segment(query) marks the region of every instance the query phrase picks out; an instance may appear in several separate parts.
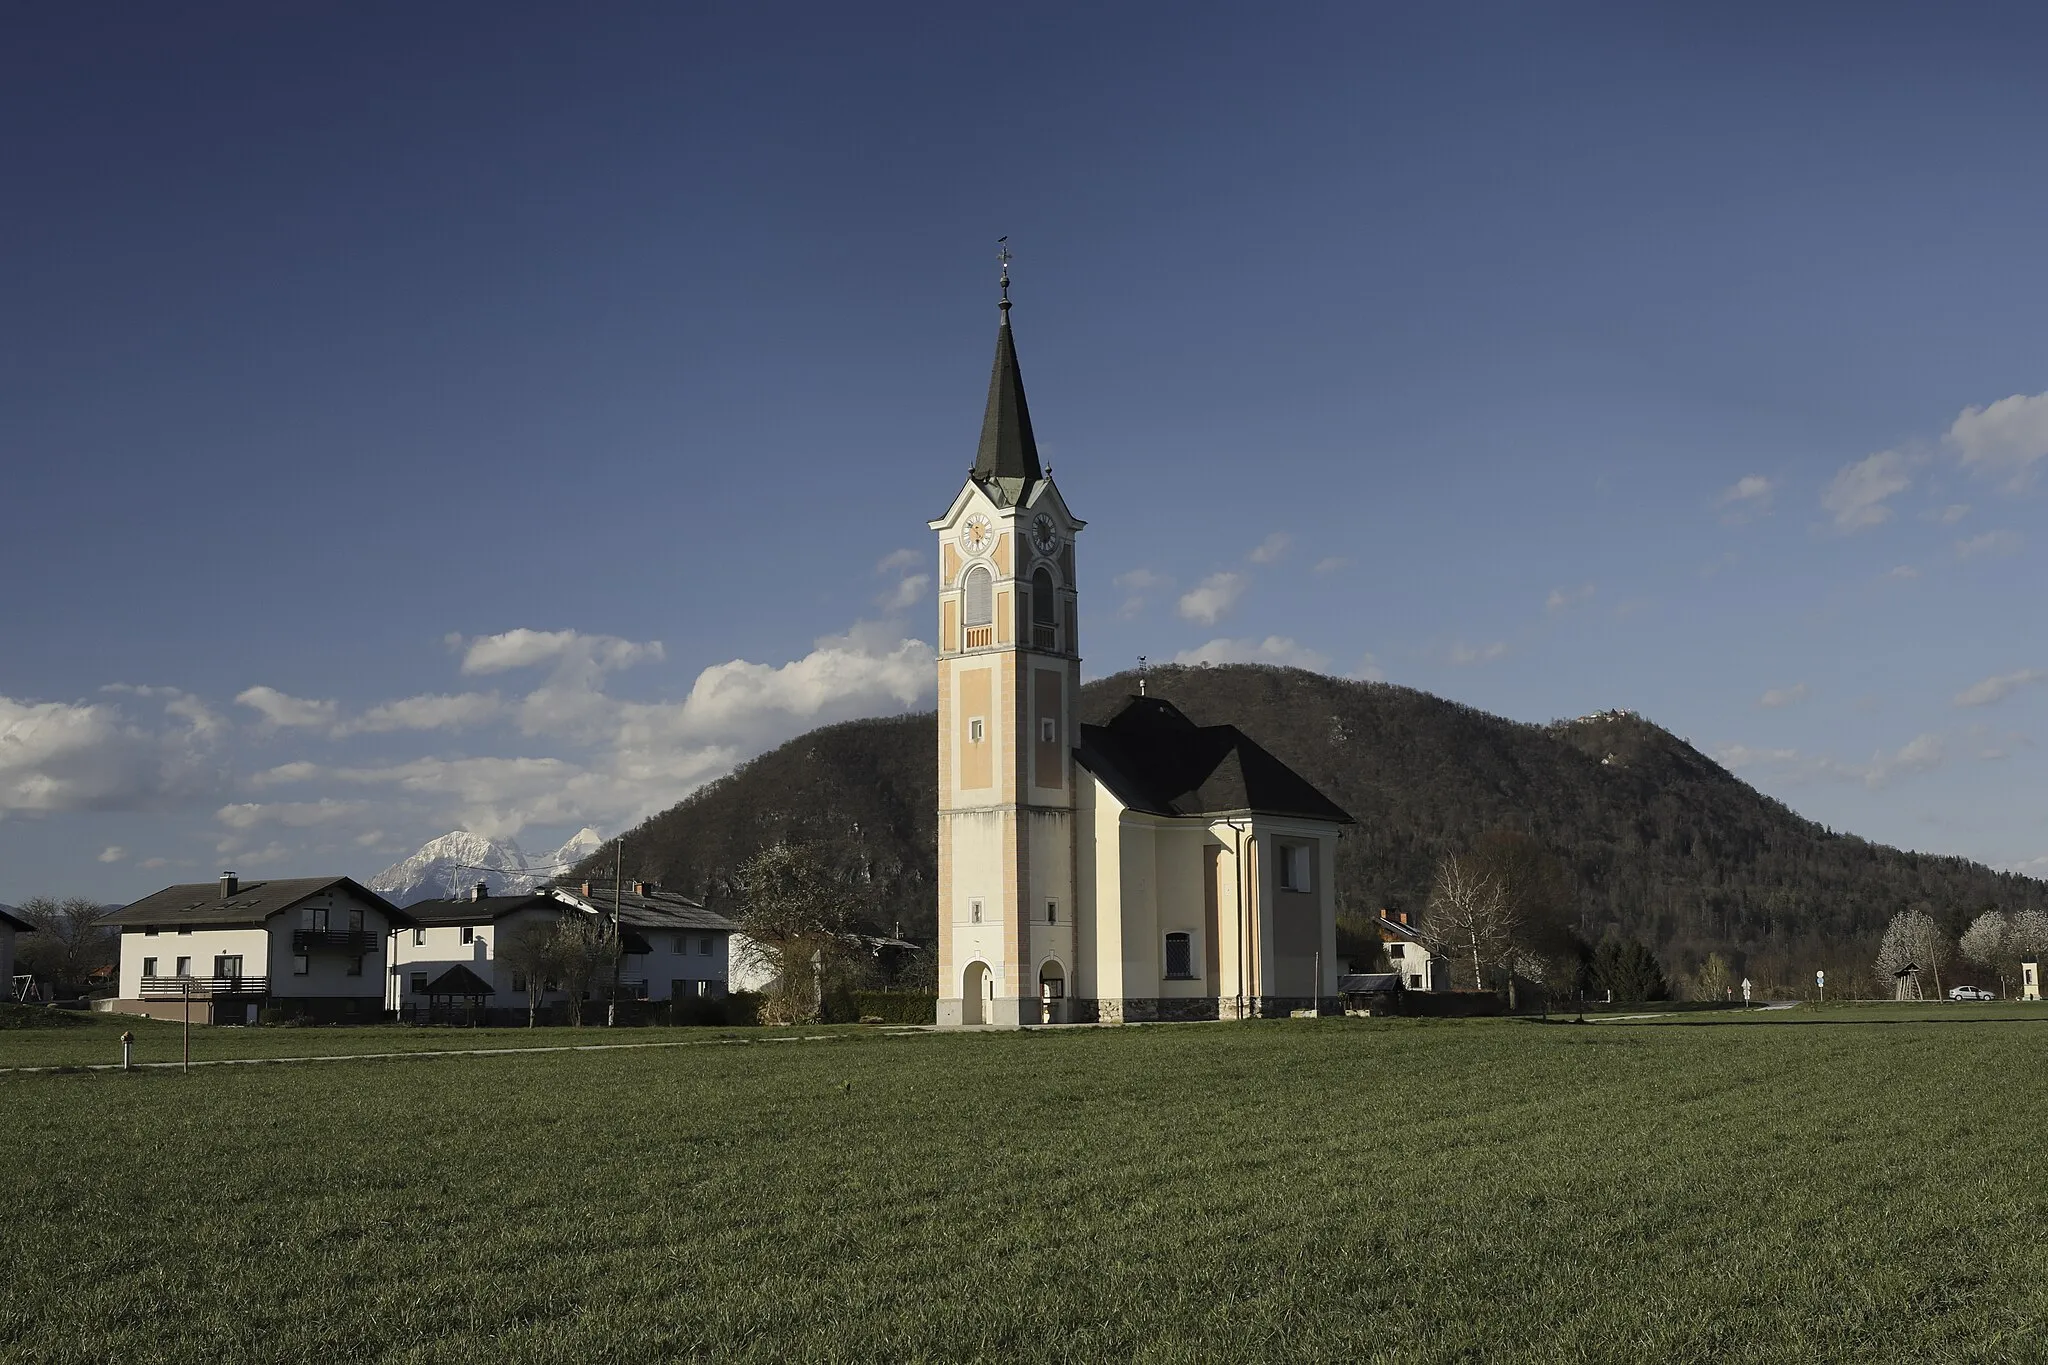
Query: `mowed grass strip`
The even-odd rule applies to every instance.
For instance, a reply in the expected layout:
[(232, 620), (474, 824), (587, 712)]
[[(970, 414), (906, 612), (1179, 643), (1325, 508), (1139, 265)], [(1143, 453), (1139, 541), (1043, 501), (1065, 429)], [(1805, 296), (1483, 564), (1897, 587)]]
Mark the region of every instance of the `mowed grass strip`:
[(2040, 1355), (2048, 1292), (2039, 1029), (1995, 1020), (1970, 1028), (1907, 1024), (1769, 1028), (1539, 1025), (1514, 1021), (1337, 1021), (856, 1040), (829, 1047), (734, 1047), (0, 1080), (0, 1139), (12, 1236), (0, 1245), (0, 1352), (37, 1360), (674, 1359), (849, 1361), (1064, 1360), (2009, 1360)]

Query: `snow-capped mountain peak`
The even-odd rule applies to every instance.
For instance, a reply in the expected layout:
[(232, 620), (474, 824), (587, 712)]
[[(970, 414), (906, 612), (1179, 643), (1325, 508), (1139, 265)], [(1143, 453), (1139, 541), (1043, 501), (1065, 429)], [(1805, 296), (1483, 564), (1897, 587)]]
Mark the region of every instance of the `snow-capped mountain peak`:
[(541, 887), (601, 846), (603, 837), (587, 826), (556, 850), (546, 854), (528, 854), (513, 840), (494, 840), (466, 831), (454, 831), (429, 841), (411, 856), (372, 878), (370, 888), (400, 906), (428, 899), (465, 896), (477, 882), (485, 882), (490, 895), (516, 894)]

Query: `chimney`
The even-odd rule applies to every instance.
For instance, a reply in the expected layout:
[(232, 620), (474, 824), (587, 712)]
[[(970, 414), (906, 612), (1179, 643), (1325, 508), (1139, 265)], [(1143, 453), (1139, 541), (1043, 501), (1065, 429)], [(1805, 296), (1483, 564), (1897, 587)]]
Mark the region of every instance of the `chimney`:
[(220, 875), (220, 885), (221, 899), (225, 901), (236, 895), (239, 890), (239, 879), (233, 871), (223, 871)]
[(1407, 911), (1403, 910), (1398, 912), (1398, 917), (1399, 923), (1405, 926), (1409, 921), (1409, 915)]
[(646, 880), (641, 880), (634, 883), (635, 894), (644, 898), (653, 896), (659, 890), (657, 882)]
[(591, 895), (591, 884), (587, 879), (580, 884), (579, 892), (582, 897), (587, 898)]
[(480, 880), (473, 884), (471, 901), (480, 901), (488, 895), (488, 885), (486, 881)]

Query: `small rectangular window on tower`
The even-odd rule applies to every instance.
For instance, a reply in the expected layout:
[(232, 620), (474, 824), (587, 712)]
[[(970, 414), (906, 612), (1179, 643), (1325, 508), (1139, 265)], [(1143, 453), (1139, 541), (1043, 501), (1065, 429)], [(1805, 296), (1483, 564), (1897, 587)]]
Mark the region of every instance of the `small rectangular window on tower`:
[(968, 737), (970, 743), (978, 744), (984, 741), (984, 722), (982, 717), (971, 717), (968, 723)]
[(1058, 923), (1058, 908), (1056, 900), (1048, 900), (1046, 904), (1046, 921), (1049, 925)]
[(1311, 890), (1310, 871), (1311, 846), (1296, 844), (1277, 844), (1279, 888), (1284, 891), (1307, 892)]
[(974, 924), (979, 924), (983, 922), (983, 901), (979, 899), (971, 899), (969, 903), (969, 923)]
[(1040, 718), (1040, 742), (1051, 743), (1056, 742), (1057, 734), (1057, 723), (1054, 718), (1049, 716)]

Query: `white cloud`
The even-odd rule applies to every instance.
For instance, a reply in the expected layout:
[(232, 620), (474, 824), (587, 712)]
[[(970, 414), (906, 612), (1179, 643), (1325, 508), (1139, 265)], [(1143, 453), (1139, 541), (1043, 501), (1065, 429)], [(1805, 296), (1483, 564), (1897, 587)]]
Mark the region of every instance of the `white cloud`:
[(1862, 781), (1872, 789), (1882, 787), (1899, 777), (1932, 770), (1941, 764), (1945, 756), (1945, 746), (1941, 737), (1934, 734), (1922, 734), (1892, 754), (1876, 754), (1862, 772)]
[(1458, 640), (1448, 649), (1447, 658), (1452, 665), (1463, 666), (1493, 662), (1507, 655), (1510, 646), (1504, 641), (1497, 641), (1481, 646), (1473, 646)]
[(1118, 614), (1126, 619), (1133, 618), (1143, 609), (1152, 592), (1172, 587), (1172, 580), (1169, 576), (1141, 567), (1116, 575), (1112, 581), (1125, 595)]
[(1761, 707), (1771, 709), (1780, 708), (1795, 704), (1806, 699), (1809, 693), (1807, 684), (1800, 682), (1788, 688), (1771, 689), (1763, 693), (1757, 704)]
[(216, 817), (223, 825), (236, 830), (248, 830), (264, 824), (277, 824), (292, 828), (308, 828), (350, 818), (363, 812), (368, 807), (362, 802), (345, 802), (324, 798), (314, 802), (258, 803), (235, 803), (222, 806), (216, 812)]
[(2011, 395), (1983, 407), (1967, 407), (1955, 420), (1944, 438), (1966, 469), (2003, 480), (2010, 491), (2018, 491), (2030, 481), (2036, 464), (2048, 456), (2048, 393), (2032, 395)]
[(334, 728), (337, 734), (456, 729), (481, 724), (502, 716), (506, 710), (505, 702), (495, 693), (464, 693), (416, 696), (377, 705), (353, 720), (343, 722)]
[(1940, 509), (1933, 510), (1926, 514), (1928, 519), (1942, 526), (1953, 526), (1969, 514), (1970, 508), (1968, 504), (1951, 504)]
[(450, 640), (465, 649), (460, 672), (468, 676), (549, 664), (586, 673), (603, 673), (665, 658), (659, 641), (635, 642), (612, 636), (583, 634), (574, 630), (547, 632), (521, 628), (504, 633), (465, 640), (457, 635)]
[(1285, 553), (1292, 543), (1291, 535), (1285, 532), (1275, 532), (1267, 537), (1249, 553), (1248, 558), (1251, 563), (1265, 565), (1277, 562)]
[(1716, 507), (1722, 510), (1724, 520), (1738, 522), (1767, 514), (1773, 503), (1776, 485), (1770, 478), (1760, 475), (1747, 475), (1723, 491), (1716, 500)]
[(166, 697), (161, 721), (135, 715), (120, 702), (82, 703), (27, 702), (0, 696), (0, 819), (10, 813), (39, 814), (73, 811), (161, 810), (212, 795), (226, 780), (212, 757), (222, 726), (203, 709), (184, 704), (185, 695), (171, 690), (124, 689), (148, 700)]
[(914, 574), (902, 578), (894, 587), (877, 598), (877, 604), (883, 611), (894, 612), (905, 610), (922, 600), (931, 581), (930, 574)]
[(1900, 565), (1893, 568), (1883, 575), (1884, 579), (1903, 581), (1917, 579), (1921, 576), (1921, 572), (1917, 567), (1910, 565)]
[(1329, 556), (1319, 560), (1313, 567), (1312, 573), (1319, 576), (1327, 575), (1349, 566), (1351, 562), (1348, 558), (1340, 556)]
[(1592, 599), (1596, 593), (1596, 586), (1590, 582), (1574, 589), (1556, 588), (1552, 589), (1546, 598), (1545, 607), (1547, 612), (1556, 613), (1584, 603)]
[(1843, 467), (1836, 475), (1822, 496), (1822, 504), (1839, 532), (1850, 533), (1881, 524), (1893, 515), (1886, 501), (1909, 486), (1909, 461), (1901, 452), (1889, 450), (1876, 453)]
[(886, 575), (916, 568), (925, 562), (925, 556), (915, 550), (903, 548), (893, 551), (877, 562), (874, 572), (878, 575)]
[(2023, 688), (2048, 682), (2048, 669), (2024, 669), (2008, 673), (1989, 677), (1964, 690), (1954, 698), (1953, 704), (1960, 708), (1971, 708), (1994, 704)]
[(143, 869), (153, 870), (162, 868), (170, 865), (170, 860), (160, 856), (154, 856), (140, 862), (137, 866)]
[(117, 845), (105, 847), (97, 857), (97, 861), (104, 864), (110, 864), (119, 862), (125, 859), (127, 855), (125, 849)]
[(1954, 549), (1959, 560), (1989, 555), (2002, 557), (2017, 553), (2023, 543), (2023, 538), (2019, 533), (2004, 529), (1995, 529), (1956, 542)]
[(1301, 646), (1288, 637), (1269, 636), (1261, 640), (1219, 638), (1175, 655), (1172, 662), (1182, 665), (1252, 663), (1284, 665), (1319, 672), (1326, 670), (1331, 662), (1330, 657), (1318, 651)]
[(279, 765), (253, 775), (248, 779), (251, 785), (259, 787), (304, 783), (319, 777), (323, 771), (319, 765), (308, 761), (298, 760)]
[(272, 729), (297, 728), (327, 728), (332, 726), (339, 714), (336, 701), (295, 698), (269, 686), (252, 686), (236, 696), (236, 703), (256, 711), (261, 715), (263, 726)]
[(1247, 580), (1240, 574), (1226, 571), (1212, 574), (1180, 598), (1178, 605), (1179, 614), (1186, 619), (1202, 625), (1212, 625), (1234, 607), (1244, 592)]
[(1373, 682), (1384, 682), (1388, 679), (1386, 673), (1373, 654), (1367, 653), (1361, 657), (1359, 664), (1354, 668), (1349, 676), (1357, 680)]

